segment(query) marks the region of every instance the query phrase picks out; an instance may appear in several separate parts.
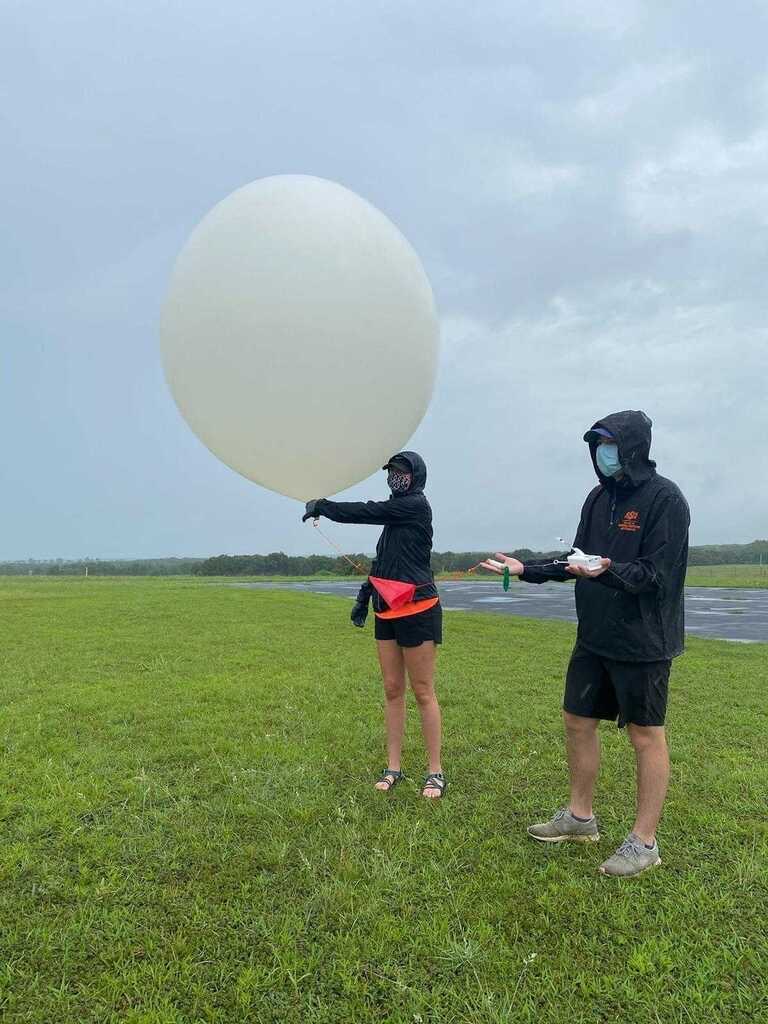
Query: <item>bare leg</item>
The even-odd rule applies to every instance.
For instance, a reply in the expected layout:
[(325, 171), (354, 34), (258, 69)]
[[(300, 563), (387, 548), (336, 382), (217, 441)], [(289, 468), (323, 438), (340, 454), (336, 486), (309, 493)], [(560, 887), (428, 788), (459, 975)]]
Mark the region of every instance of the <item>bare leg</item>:
[(563, 713), (566, 735), (570, 780), (570, 809), (572, 814), (581, 818), (590, 818), (593, 813), (592, 805), (594, 788), (600, 765), (600, 743), (598, 731), (599, 720), (574, 715), (564, 711)]
[[(402, 651), (395, 640), (378, 640), (377, 647), (382, 676), (385, 700), (385, 718), (387, 738), (387, 767), (396, 770), (400, 770), (406, 706), (405, 701), (405, 664)], [(388, 788), (385, 783), (381, 782), (375, 787), (382, 790)]]
[[(436, 656), (436, 647), (433, 641), (427, 641), (416, 647), (402, 649), (411, 685), (420, 712), (422, 732), (427, 750), (430, 773), (441, 771), (441, 714), (434, 688), (434, 675)], [(426, 796), (439, 797), (441, 792), (436, 788), (432, 789), (428, 788), (425, 792)]]
[(664, 726), (641, 726), (630, 724), (627, 727), (628, 736), (635, 750), (637, 773), (637, 812), (633, 832), (649, 845), (653, 843), (665, 800), (669, 778), (669, 757)]

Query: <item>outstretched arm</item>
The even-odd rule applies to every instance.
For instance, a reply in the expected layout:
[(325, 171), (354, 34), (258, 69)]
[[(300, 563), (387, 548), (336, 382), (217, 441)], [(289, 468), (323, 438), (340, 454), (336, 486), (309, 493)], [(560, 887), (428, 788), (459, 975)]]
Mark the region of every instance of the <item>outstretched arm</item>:
[[(521, 581), (536, 584), (542, 584), (549, 581), (560, 582), (567, 582), (572, 580), (575, 574), (570, 571), (568, 566), (564, 564), (559, 560), (549, 559), (543, 559), (531, 560), (524, 563), (517, 559), (510, 558), (502, 554), (497, 554), (496, 559), (501, 561), (508, 567), (511, 574), (518, 576)], [(582, 510), (573, 548), (582, 546), (585, 532), (585, 523), (588, 517), (588, 511), (595, 494), (595, 490), (588, 495)], [(485, 563), (481, 563), (488, 568), (493, 568)]]
[(571, 578), (566, 571), (566, 567), (552, 559), (531, 560), (524, 563), (517, 559), (501, 555), (497, 555), (509, 568), (510, 573), (518, 576), (521, 581), (535, 584), (539, 584), (551, 581), (566, 582)]
[(421, 508), (421, 502), (406, 496), (385, 501), (351, 502), (337, 502), (326, 499), (315, 499), (307, 503), (303, 520), (322, 516), (339, 523), (377, 525), (390, 525), (418, 519)]
[(551, 581), (566, 582), (574, 578), (569, 573), (567, 566), (558, 561), (551, 559), (530, 560), (524, 563), (518, 559), (498, 552), (493, 559), (489, 559), (479, 564), (483, 567), (498, 574), (503, 574), (506, 568), (511, 575), (516, 575), (524, 582), (539, 584)]

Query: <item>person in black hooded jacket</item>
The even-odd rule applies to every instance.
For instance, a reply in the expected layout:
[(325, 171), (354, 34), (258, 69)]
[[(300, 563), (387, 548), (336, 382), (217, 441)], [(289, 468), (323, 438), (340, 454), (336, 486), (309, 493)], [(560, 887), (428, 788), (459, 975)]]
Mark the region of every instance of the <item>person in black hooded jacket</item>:
[(656, 833), (668, 785), (669, 763), (664, 727), (671, 660), (683, 652), (684, 639), (684, 586), (688, 551), (689, 507), (677, 485), (656, 473), (656, 463), (649, 458), (652, 422), (642, 411), (623, 411), (601, 419), (584, 435), (599, 482), (584, 503), (573, 547), (601, 557), (601, 568), (592, 571), (560, 561), (521, 561), (502, 555), (497, 556), (524, 582), (570, 581), (576, 575), (577, 640), (568, 669), (563, 707), (570, 769), (571, 794), (569, 807), (560, 809), (551, 821), (529, 827), (529, 835), (543, 842), (599, 839), (592, 806), (593, 791), (599, 767), (599, 720), (617, 720), (619, 727), (625, 726), (635, 750), (637, 769), (637, 811), (633, 829), (616, 854), (600, 867), (604, 874), (631, 875), (660, 863)]
[(339, 502), (317, 498), (307, 503), (303, 520), (323, 516), (336, 522), (384, 526), (368, 580), (361, 586), (350, 619), (359, 628), (365, 624), (371, 599), (376, 617), (375, 634), (385, 693), (388, 763), (375, 785), (378, 790), (389, 791), (402, 780), (401, 753), (406, 711), (406, 671), (418, 705), (429, 764), (422, 794), (429, 798), (441, 798), (447, 785), (441, 766), (441, 714), (434, 687), (436, 648), (442, 641), (442, 611), (430, 564), (433, 534), (431, 508), (424, 492), (428, 472), (422, 458), (415, 452), (403, 451), (392, 457), (384, 467), (392, 496), (387, 501)]

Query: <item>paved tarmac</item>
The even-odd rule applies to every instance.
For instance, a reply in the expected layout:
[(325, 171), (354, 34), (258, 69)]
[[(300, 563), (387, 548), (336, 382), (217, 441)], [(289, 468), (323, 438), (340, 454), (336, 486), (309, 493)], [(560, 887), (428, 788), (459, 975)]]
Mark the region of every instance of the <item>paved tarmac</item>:
[[(531, 618), (576, 621), (573, 586), (566, 584), (531, 585), (513, 581), (505, 594), (500, 583), (467, 581), (441, 581), (438, 585), (443, 608), (450, 611), (467, 611), (517, 615)], [(768, 642), (768, 589), (686, 588), (686, 632), (698, 636), (744, 643)], [(274, 583), (234, 583), (229, 585), (253, 588), (277, 588), (354, 598), (359, 588), (358, 582), (324, 581), (320, 582)]]

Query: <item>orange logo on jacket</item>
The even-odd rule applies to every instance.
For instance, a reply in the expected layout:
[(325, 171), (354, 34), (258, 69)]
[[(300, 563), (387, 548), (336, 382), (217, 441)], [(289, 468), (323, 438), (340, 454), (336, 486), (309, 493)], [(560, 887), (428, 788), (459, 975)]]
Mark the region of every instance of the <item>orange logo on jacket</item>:
[(621, 520), (618, 524), (618, 528), (625, 531), (635, 532), (641, 529), (639, 521), (640, 515), (638, 511), (632, 510), (626, 512)]

